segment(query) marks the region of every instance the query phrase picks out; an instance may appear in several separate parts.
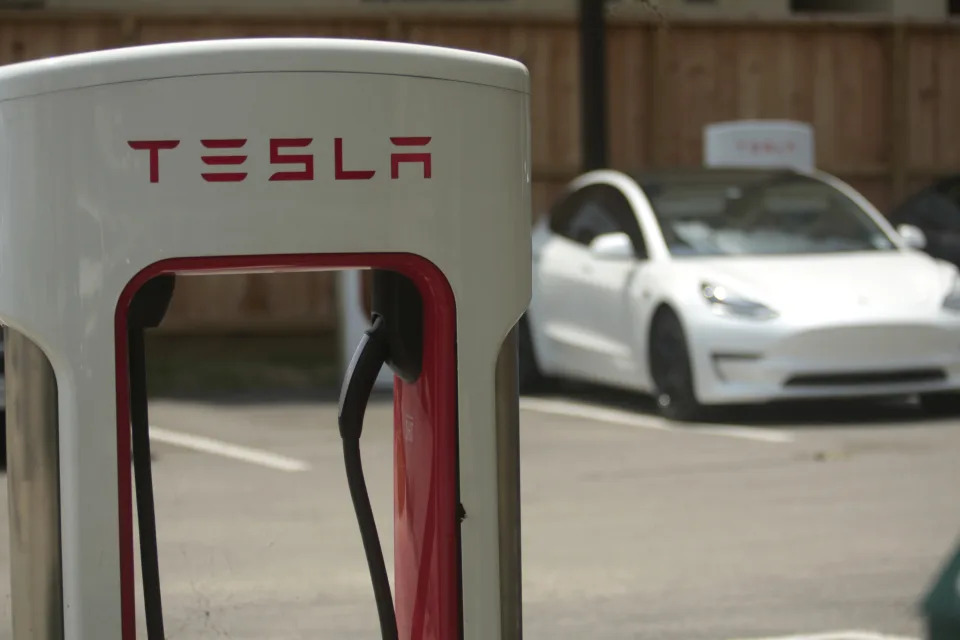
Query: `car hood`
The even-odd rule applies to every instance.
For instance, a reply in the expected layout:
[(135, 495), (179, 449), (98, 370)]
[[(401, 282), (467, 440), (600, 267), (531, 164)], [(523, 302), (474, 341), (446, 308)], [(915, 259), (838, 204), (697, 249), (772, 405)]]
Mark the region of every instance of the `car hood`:
[(819, 255), (700, 258), (689, 261), (684, 270), (703, 281), (725, 286), (736, 294), (750, 298), (783, 312), (816, 310), (842, 313), (871, 311), (908, 312), (939, 309), (954, 276), (955, 267), (920, 252), (908, 251), (893, 251)]

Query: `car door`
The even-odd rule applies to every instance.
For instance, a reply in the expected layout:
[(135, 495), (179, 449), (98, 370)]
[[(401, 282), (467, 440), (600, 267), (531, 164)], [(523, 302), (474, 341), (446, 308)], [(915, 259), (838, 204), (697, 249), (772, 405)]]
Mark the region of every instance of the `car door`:
[(595, 185), (588, 185), (562, 199), (550, 212), (550, 239), (540, 244), (535, 261), (535, 301), (531, 306), (532, 321), (539, 327), (543, 342), (540, 354), (548, 368), (567, 376), (591, 379), (596, 377), (596, 373), (609, 368), (609, 347), (599, 337), (596, 317), (590, 307), (594, 292), (593, 262), (588, 247), (591, 241), (600, 234), (615, 230), (615, 223), (598, 204)]
[(622, 232), (629, 237), (633, 252), (632, 256), (621, 258), (598, 257), (589, 253), (582, 273), (590, 291), (585, 296), (584, 312), (588, 315), (583, 321), (589, 323), (598, 349), (603, 352), (592, 362), (597, 368), (593, 373), (594, 377), (619, 386), (632, 386), (637, 383), (640, 370), (634, 347), (636, 331), (635, 308), (644, 301), (631, 299), (632, 284), (646, 266), (647, 248), (635, 214), (626, 196), (615, 185), (598, 185), (591, 195), (591, 200), (606, 220), (605, 233)]
[(577, 190), (560, 197), (551, 207), (545, 216), (535, 225), (533, 237), (533, 291), (528, 313), (539, 364), (545, 370), (556, 373), (566, 373), (574, 357), (569, 351), (570, 336), (576, 331), (572, 328), (573, 312), (568, 291), (576, 284), (573, 277), (579, 249), (564, 233), (571, 217), (576, 214), (582, 194)]

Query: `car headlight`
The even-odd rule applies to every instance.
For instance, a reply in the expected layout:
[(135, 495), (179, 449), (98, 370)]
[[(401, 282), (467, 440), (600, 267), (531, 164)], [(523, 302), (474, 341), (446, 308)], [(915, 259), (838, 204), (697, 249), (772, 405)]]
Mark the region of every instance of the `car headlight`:
[(942, 305), (944, 309), (955, 312), (960, 312), (960, 274), (956, 274), (954, 278), (951, 288), (944, 299)]
[(704, 298), (716, 313), (738, 317), (761, 320), (768, 320), (778, 317), (777, 312), (763, 304), (738, 295), (723, 286), (710, 283), (702, 283), (701, 292)]

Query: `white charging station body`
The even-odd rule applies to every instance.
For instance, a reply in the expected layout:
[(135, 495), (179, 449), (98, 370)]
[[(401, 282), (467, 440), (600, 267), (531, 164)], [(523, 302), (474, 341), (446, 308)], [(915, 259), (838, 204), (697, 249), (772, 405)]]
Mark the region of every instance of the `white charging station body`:
[[(123, 432), (120, 332), (132, 285), (152, 274), (253, 271), (402, 265), (413, 261), (443, 277), (421, 279), (424, 288), (450, 286), (435, 298), (452, 305), (455, 364), (455, 427), (459, 450), (459, 498), (468, 514), (461, 527), (464, 640), (506, 640), (502, 595), (514, 588), (503, 557), (517, 523), (504, 516), (498, 429), (516, 407), (516, 397), (498, 397), (498, 355), (530, 297), (530, 221), (529, 78), (519, 62), (465, 51), (385, 42), (313, 39), (238, 39), (117, 49), (20, 63), (0, 68), (0, 321), (36, 342), (52, 363), (58, 387), (60, 523), (65, 640), (131, 640), (132, 562), (129, 455)], [(412, 420), (405, 434), (412, 440), (429, 431)], [(427, 639), (430, 625), (417, 632), (402, 624), (409, 639)], [(398, 587), (398, 617), (408, 605)]]

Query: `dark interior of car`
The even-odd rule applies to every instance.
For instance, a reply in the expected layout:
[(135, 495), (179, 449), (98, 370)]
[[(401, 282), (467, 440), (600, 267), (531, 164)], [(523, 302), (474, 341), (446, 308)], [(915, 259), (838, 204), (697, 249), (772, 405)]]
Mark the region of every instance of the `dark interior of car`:
[(928, 242), (924, 250), (931, 255), (951, 262), (960, 267), (960, 174), (943, 178), (912, 194), (894, 208), (889, 214), (889, 219), (894, 225), (910, 224), (922, 229)]

